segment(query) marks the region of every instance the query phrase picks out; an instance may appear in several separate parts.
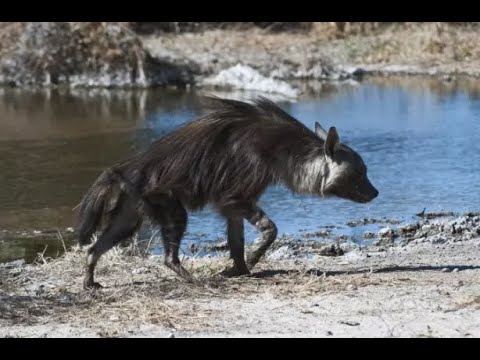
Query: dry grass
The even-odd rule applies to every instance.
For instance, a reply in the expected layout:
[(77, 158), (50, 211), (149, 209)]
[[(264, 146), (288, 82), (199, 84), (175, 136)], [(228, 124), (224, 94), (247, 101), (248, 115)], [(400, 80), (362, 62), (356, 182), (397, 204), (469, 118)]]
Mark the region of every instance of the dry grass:
[(322, 46), (329, 41), (333, 47), (344, 48), (344, 60), (356, 63), (378, 64), (383, 63), (431, 65), (469, 61), (477, 59), (480, 54), (480, 47), (478, 41), (480, 29), (477, 23), (461, 23), (431, 22), (413, 23), (409, 22), (397, 23), (348, 23), (342, 33), (333, 23), (319, 22), (314, 25), (309, 40)]
[[(267, 73), (274, 69), (267, 64), (294, 64), (300, 68), (309, 68), (313, 64), (323, 61), (343, 65), (347, 64), (366, 65), (410, 65), (428, 69), (437, 67), (440, 73), (479, 73), (480, 46), (478, 40), (480, 26), (473, 24), (461, 24), (425, 22), (421, 23), (374, 23), (353, 23), (341, 34), (333, 22), (320, 22), (315, 24), (308, 33), (294, 33), (290, 32), (272, 33), (257, 29), (250, 29), (247, 36), (244, 31), (226, 30), (212, 30), (202, 33), (166, 35), (143, 40), (148, 47), (166, 48), (180, 58), (186, 58), (202, 63), (201, 57), (212, 56), (217, 60), (220, 68), (233, 65), (239, 61), (256, 67)], [(208, 61), (204, 71), (209, 72), (217, 68)]]
[[(144, 334), (166, 336), (171, 330), (184, 334), (249, 334), (284, 334), (294, 331), (299, 334), (310, 326), (309, 334), (322, 335), (323, 330), (331, 330), (336, 335), (346, 334), (345, 322), (361, 323), (360, 327), (347, 325), (349, 334), (383, 334), (384, 321), (388, 321), (392, 329), (413, 321), (416, 327), (406, 333), (416, 336), (424, 330), (422, 323), (428, 317), (431, 326), (444, 334), (450, 333), (443, 323), (454, 320), (461, 334), (477, 333), (475, 322), (468, 320), (479, 311), (477, 254), (479, 239), (456, 243), (454, 248), (423, 244), (408, 248), (406, 252), (399, 248), (386, 252), (373, 248), (366, 253), (357, 251), (340, 257), (324, 256), (305, 258), (302, 251), (315, 253), (315, 248), (300, 249), (280, 238), (278, 246), (288, 246), (288, 254), (297, 253), (284, 259), (277, 251), (258, 264), (251, 276), (225, 278), (219, 274), (230, 262), (225, 256), (206, 258), (184, 258), (183, 263), (196, 280), (192, 283), (186, 282), (165, 267), (161, 256), (149, 256), (135, 244), (108, 252), (99, 263), (96, 280), (104, 285), (104, 289), (84, 291), (82, 287), (85, 252), (76, 246), (57, 259), (49, 259), (40, 254), (35, 264), (18, 266), (0, 266), (0, 336), (55, 336), (64, 334), (68, 336), (135, 336)], [(446, 266), (460, 270), (448, 272), (443, 271)]]
[(477, 58), (480, 53), (480, 48), (478, 44), (478, 29), (473, 28), (453, 26), (443, 23), (423, 23), (417, 25), (392, 27), (379, 34), (371, 36), (366, 36), (364, 41), (360, 40), (359, 36), (352, 38), (352, 42), (358, 39), (358, 55), (353, 57), (368, 63), (399, 63), (406, 64), (414, 62), (416, 63), (437, 64), (448, 62), (468, 61)]
[(458, 305), (454, 307), (456, 310), (464, 309), (468, 309), (468, 308), (480, 310), (480, 295), (476, 295), (478, 296), (470, 296), (465, 299), (457, 304)]
[(344, 277), (331, 277), (311, 270), (311, 265), (301, 261), (291, 261), (261, 262), (250, 277), (225, 278), (219, 274), (230, 263), (226, 257), (203, 258), (185, 258), (183, 264), (196, 280), (192, 283), (179, 278), (163, 265), (163, 259), (159, 256), (142, 256), (134, 246), (123, 248), (114, 248), (102, 258), (97, 269), (97, 278), (105, 287), (98, 291), (86, 291), (82, 289), (84, 251), (75, 247), (56, 260), (45, 258), (40, 254), (36, 263), (22, 268), (0, 268), (0, 274), (4, 280), (0, 287), (0, 320), (10, 324), (36, 324), (46, 320), (66, 323), (75, 318), (75, 322), (86, 323), (112, 321), (116, 323), (161, 324), (165, 326), (187, 322), (191, 326), (198, 321), (200, 326), (205, 316), (195, 312), (197, 301), (227, 298), (243, 299), (253, 295), (268, 294), (275, 297), (301, 297), (377, 284), (381, 281), (367, 274)]

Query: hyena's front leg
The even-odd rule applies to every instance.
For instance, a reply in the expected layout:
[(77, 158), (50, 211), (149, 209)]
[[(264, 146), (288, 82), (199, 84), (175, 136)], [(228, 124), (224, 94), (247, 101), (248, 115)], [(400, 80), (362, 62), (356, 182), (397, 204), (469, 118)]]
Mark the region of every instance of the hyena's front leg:
[(227, 220), (227, 240), (230, 251), (230, 255), (234, 263), (232, 268), (228, 268), (221, 273), (226, 276), (237, 276), (246, 275), (250, 273), (247, 266), (245, 262), (244, 247), (244, 232), (243, 217), (237, 217), (229, 217)]
[(277, 236), (277, 227), (273, 222), (265, 213), (262, 209), (255, 205), (252, 209), (251, 213), (246, 216), (246, 219), (253, 225), (262, 233), (262, 237), (258, 244), (254, 248), (247, 256), (247, 266), (250, 271), (258, 262), (265, 253), (266, 251), (275, 240)]

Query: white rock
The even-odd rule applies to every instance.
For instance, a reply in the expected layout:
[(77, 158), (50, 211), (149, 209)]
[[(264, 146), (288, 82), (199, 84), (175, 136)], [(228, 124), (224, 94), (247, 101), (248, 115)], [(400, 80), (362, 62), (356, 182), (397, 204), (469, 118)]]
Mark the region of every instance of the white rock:
[(149, 271), (150, 270), (144, 267), (141, 268), (137, 268), (132, 270), (132, 274), (136, 275), (141, 274), (148, 273)]
[(294, 255), (292, 250), (287, 246), (283, 246), (269, 254), (268, 257), (269, 260), (275, 260), (288, 259), (293, 257)]
[(297, 98), (299, 94), (298, 90), (293, 88), (286, 82), (263, 76), (257, 71), (249, 66), (239, 64), (221, 71), (216, 75), (203, 80), (203, 85), (217, 86), (220, 87), (258, 91), (268, 93), (278, 93), (291, 98)]
[(431, 229), (431, 225), (423, 225), (422, 227), (422, 231), (429, 231)]
[(394, 233), (393, 229), (389, 227), (385, 227), (380, 230), (378, 234), (379, 234), (380, 237), (393, 237)]

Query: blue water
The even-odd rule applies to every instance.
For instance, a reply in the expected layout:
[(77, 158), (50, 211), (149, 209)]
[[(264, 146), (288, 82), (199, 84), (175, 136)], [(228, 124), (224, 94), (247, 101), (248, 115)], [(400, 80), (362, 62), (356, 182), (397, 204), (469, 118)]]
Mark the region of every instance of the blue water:
[[(341, 87), (326, 94), (309, 95), (295, 103), (279, 103), (283, 108), (312, 128), (317, 120), (326, 128), (336, 126), (342, 141), (356, 150), (367, 164), (369, 177), (381, 194), (370, 204), (357, 204), (346, 200), (294, 195), (282, 187), (271, 187), (261, 199), (260, 205), (277, 225), (280, 233), (298, 234), (331, 225), (340, 227), (340, 232), (360, 238), (364, 229), (345, 226), (348, 221), (366, 218), (394, 218), (406, 221), (426, 207), (428, 211), (452, 211), (456, 212), (479, 211), (480, 205), (480, 82), (451, 84), (419, 80), (399, 81), (368, 81), (357, 87)], [(101, 93), (97, 95), (73, 94), (55, 96), (15, 94), (0, 94), (0, 199), (0, 228), (59, 227), (71, 225), (71, 208), (77, 204), (83, 193), (103, 168), (147, 146), (157, 138), (195, 117), (198, 113), (195, 93), (157, 92), (116, 95)], [(223, 220), (210, 210), (190, 214), (185, 242), (223, 238), (225, 230)], [(251, 241), (259, 235), (247, 224), (247, 240)], [(11, 107), (12, 97), (20, 106)], [(22, 107), (25, 102), (29, 107), (28, 113)], [(147, 227), (142, 235), (149, 236)]]
[[(342, 199), (323, 199), (312, 196), (297, 196), (282, 187), (270, 187), (261, 199), (260, 204), (276, 223), (280, 233), (296, 234), (301, 230), (311, 231), (327, 225), (341, 226), (350, 220), (365, 218), (394, 218), (406, 221), (425, 208), (429, 211), (449, 211), (460, 212), (477, 211), (480, 207), (480, 101), (460, 88), (446, 95), (439, 95), (427, 89), (413, 90), (399, 84), (384, 87), (373, 84), (366, 84), (359, 87), (340, 90), (335, 96), (327, 98), (313, 98), (293, 104), (281, 104), (286, 110), (312, 128), (317, 120), (326, 128), (336, 126), (342, 141), (354, 148), (363, 158), (368, 167), (369, 177), (381, 194), (370, 204), (358, 204)], [(205, 233), (214, 238), (223, 236), (224, 228), (223, 221), (210, 210), (190, 216), (190, 240), (195, 240), (195, 233)], [(191, 118), (191, 113), (167, 113), (159, 112), (151, 116), (153, 129), (164, 130), (164, 117), (171, 123), (181, 124)], [(352, 228), (343, 226), (341, 233), (360, 237), (365, 228)], [(247, 226), (249, 239), (258, 235)]]

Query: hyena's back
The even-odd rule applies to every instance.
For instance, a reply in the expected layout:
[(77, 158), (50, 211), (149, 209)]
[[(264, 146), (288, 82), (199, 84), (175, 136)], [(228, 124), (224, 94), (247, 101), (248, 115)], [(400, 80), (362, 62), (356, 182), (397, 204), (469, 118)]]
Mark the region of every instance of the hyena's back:
[(230, 203), (255, 201), (269, 184), (281, 177), (282, 168), (286, 166), (284, 159), (290, 157), (285, 152), (295, 147), (301, 156), (303, 152), (309, 152), (308, 144), (313, 142), (317, 147), (319, 140), (275, 105), (265, 100), (253, 105), (232, 101), (218, 100), (216, 111), (188, 124), (158, 140), (146, 152), (127, 161), (118, 167), (122, 175), (137, 187), (138, 191), (143, 194), (171, 193), (187, 207), (193, 209), (200, 208), (209, 203), (223, 207)]

